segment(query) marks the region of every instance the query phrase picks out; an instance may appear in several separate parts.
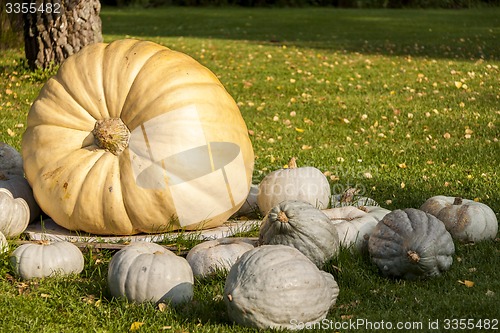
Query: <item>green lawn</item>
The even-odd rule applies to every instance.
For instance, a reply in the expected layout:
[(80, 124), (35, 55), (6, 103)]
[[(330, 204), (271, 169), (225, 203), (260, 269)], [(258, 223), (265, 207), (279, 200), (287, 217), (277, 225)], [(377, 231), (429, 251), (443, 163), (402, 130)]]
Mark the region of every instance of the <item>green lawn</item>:
[[(126, 37), (148, 39), (189, 54), (216, 73), (238, 104), (249, 129), (256, 157), (254, 179), (255, 184), (268, 173), (285, 165), (290, 157), (297, 156), (299, 165), (315, 166), (328, 175), (333, 190), (339, 193), (349, 187), (356, 187), (388, 209), (418, 207), (429, 197), (442, 194), (478, 200), (490, 206), (500, 216), (500, 8), (452, 11), (438, 10), (343, 10), (330, 8), (279, 9), (207, 8), (167, 8), (145, 10), (103, 8), (101, 17), (105, 42)], [(106, 284), (106, 270), (112, 251), (86, 253), (86, 268), (80, 277), (24, 282), (12, 277), (5, 254), (0, 267), (0, 330), (7, 332), (127, 332), (134, 321), (144, 323), (137, 332), (239, 332), (252, 331), (230, 324), (220, 297), (224, 282), (224, 275), (196, 282), (194, 301), (182, 308), (160, 311), (152, 305), (133, 305), (110, 297)], [(329, 314), (327, 324), (344, 323), (363, 320), (373, 323), (416, 323), (413, 332), (429, 332), (429, 321), (439, 320), (440, 331), (447, 331), (445, 319), (499, 319), (500, 289), (500, 244), (498, 240), (468, 245), (458, 244), (452, 269), (441, 277), (426, 281), (412, 282), (383, 279), (366, 258), (343, 252), (325, 268), (336, 277), (341, 291), (336, 305)], [(0, 140), (19, 148), (28, 110), (50, 72), (27, 72), (22, 50), (2, 51), (0, 61)], [(352, 329), (336, 329), (341, 332), (374, 332), (364, 324)], [(474, 286), (469, 288), (458, 281), (473, 280)], [(481, 332), (475, 328), (464, 332)]]

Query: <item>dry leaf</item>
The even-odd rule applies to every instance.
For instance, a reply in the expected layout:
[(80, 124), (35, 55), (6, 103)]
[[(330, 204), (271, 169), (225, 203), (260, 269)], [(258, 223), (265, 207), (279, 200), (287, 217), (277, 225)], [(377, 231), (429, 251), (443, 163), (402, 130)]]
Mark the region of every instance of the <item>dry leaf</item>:
[(469, 288), (474, 286), (474, 282), (469, 280), (463, 280), (465, 281), (459, 280), (458, 283), (465, 285), (466, 287), (470, 287)]
[(140, 327), (144, 325), (144, 322), (133, 322), (130, 327), (130, 331), (138, 331), (136, 330), (140, 329)]
[(295, 130), (300, 133), (304, 132), (306, 130), (299, 128), (296, 127)]
[(17, 134), (9, 128), (7, 130), (8, 135), (12, 137), (13, 137)]
[(403, 169), (407, 168), (407, 167), (406, 163), (401, 163), (397, 165), (399, 166), (398, 167)]

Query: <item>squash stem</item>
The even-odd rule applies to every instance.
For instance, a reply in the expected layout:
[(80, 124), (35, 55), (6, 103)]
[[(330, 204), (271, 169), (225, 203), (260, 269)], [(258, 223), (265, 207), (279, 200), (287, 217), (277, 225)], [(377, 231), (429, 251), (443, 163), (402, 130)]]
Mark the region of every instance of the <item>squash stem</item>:
[(418, 263), (420, 261), (420, 257), (418, 253), (414, 251), (411, 250), (407, 252), (407, 255), (409, 259), (412, 263)]
[(296, 158), (294, 157), (292, 157), (289, 162), (288, 164), (288, 168), (290, 169), (294, 169), (297, 168)]
[(288, 223), (288, 219), (289, 220), (285, 212), (281, 211), (278, 213), (277, 220), (280, 221), (282, 223)]
[(117, 156), (121, 154), (128, 146), (130, 137), (130, 131), (120, 118), (111, 118), (107, 119), (97, 120), (94, 128), (92, 132), (94, 136), (94, 141), (95, 145), (102, 149), (110, 152)]

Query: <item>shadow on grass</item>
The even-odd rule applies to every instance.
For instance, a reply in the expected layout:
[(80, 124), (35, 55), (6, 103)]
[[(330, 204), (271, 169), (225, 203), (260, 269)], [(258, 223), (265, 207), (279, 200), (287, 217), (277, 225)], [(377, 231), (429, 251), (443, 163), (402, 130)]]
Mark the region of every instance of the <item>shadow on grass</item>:
[(243, 40), (262, 44), (289, 45), (322, 49), (343, 52), (356, 52), (372, 54), (397, 55), (458, 59), (500, 59), (500, 44), (497, 40), (500, 36), (500, 8), (466, 10), (462, 11), (450, 10), (352, 10), (329, 8), (205, 8), (166, 7), (151, 9), (120, 9), (105, 6), (101, 13), (104, 35), (127, 35), (140, 38), (173, 37), (188, 37), (208, 39)]

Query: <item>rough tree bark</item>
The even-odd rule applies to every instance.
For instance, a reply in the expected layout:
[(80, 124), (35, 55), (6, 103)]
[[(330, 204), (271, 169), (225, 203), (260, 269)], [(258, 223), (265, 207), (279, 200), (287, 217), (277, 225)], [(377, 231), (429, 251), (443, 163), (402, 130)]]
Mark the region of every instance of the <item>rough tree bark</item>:
[(29, 65), (32, 69), (41, 68), (46, 68), (54, 64), (59, 64), (70, 55), (77, 52), (85, 46), (93, 43), (102, 41), (101, 22), (99, 15), (100, 11), (100, 4), (99, 0), (34, 0), (31, 2), (36, 2), (37, 10), (33, 13), (23, 13), (24, 25), (25, 53)]

